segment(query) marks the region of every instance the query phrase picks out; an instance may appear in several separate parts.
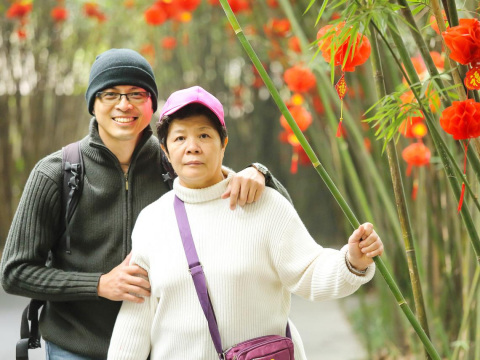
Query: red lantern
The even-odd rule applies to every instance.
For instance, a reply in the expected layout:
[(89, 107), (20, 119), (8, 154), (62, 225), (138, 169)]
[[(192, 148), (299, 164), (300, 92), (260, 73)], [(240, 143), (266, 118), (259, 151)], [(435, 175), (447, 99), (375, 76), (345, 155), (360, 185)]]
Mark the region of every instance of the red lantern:
[(464, 80), (464, 83), (467, 88), (471, 90), (480, 90), (480, 66), (475, 66), (477, 67), (474, 67), (466, 73), (466, 76)]
[[(454, 101), (452, 105), (443, 111), (440, 120), (441, 127), (448, 133), (452, 135), (455, 140), (461, 140), (473, 138), (480, 136), (480, 103), (475, 102), (473, 99), (468, 99), (464, 101)], [(461, 209), (464, 196), (465, 184), (463, 182), (458, 208), (459, 212)], [(466, 171), (466, 156), (468, 148), (468, 140), (465, 146), (464, 165), (464, 175)]]
[(267, 5), (271, 8), (278, 8), (279, 5), (277, 0), (267, 0)]
[(287, 36), (288, 32), (290, 31), (291, 27), (290, 23), (288, 19), (279, 19), (273, 18), (269, 20), (269, 21), (265, 26), (264, 24), (264, 29), (265, 33), (269, 36), (274, 36), (283, 37)]
[(85, 3), (83, 7), (83, 10), (86, 16), (89, 17), (96, 17), (98, 13), (98, 4), (94, 3)]
[(459, 21), (460, 25), (448, 29), (442, 34), (444, 38), (446, 46), (451, 50), (450, 58), (462, 64), (466, 65), (473, 62), (480, 62), (480, 21), (476, 19), (460, 19)]
[(405, 120), (401, 124), (398, 130), (401, 134), (407, 138), (420, 138), (424, 137), (427, 133), (427, 128), (424, 122), (425, 119), (422, 111), (420, 111), (420, 116), (410, 116)]
[(162, 39), (162, 47), (167, 50), (172, 50), (176, 47), (177, 43), (176, 39), (173, 37), (166, 37)]
[(436, 67), (441, 71), (443, 71), (444, 67), (444, 59), (443, 55), (438, 52), (434, 51), (431, 51), (430, 54)]
[(200, 5), (201, 1), (202, 0), (177, 0), (180, 8), (185, 11), (190, 12), (194, 11)]
[(480, 137), (480, 103), (475, 102), (473, 99), (468, 99), (464, 101), (454, 101), (452, 105), (443, 111), (440, 120), (441, 127), (448, 133), (452, 135), (455, 140), (459, 140)]
[(427, 146), (420, 142), (418, 143), (413, 143), (408, 146), (402, 151), (402, 155), (403, 159), (407, 162), (408, 166), (407, 171), (407, 175), (409, 176), (411, 172), (412, 166), (422, 167), (430, 163), (431, 153)]
[(301, 53), (301, 49), (300, 42), (298, 38), (299, 37), (293, 36), (295, 37), (291, 37), (288, 41), (288, 45), (289, 49), (297, 53)]
[[(250, 9), (250, 5), (248, 1), (246, 0), (228, 0), (228, 2), (231, 8), (234, 13), (240, 13), (238, 12), (246, 11)], [(220, 4), (219, 0), (208, 0), (209, 4), (216, 6), (220, 6)]]
[(150, 7), (144, 12), (144, 13), (145, 20), (149, 25), (156, 26), (163, 24), (167, 19), (167, 15), (165, 11), (160, 6), (154, 5)]
[(333, 46), (334, 64), (335, 66), (342, 65), (342, 72), (343, 71), (351, 72), (355, 70), (355, 67), (365, 63), (369, 57), (371, 52), (371, 46), (367, 37), (359, 33), (358, 32), (355, 47), (355, 51), (353, 51), (354, 46), (352, 46), (344, 67), (343, 64), (350, 39), (349, 35), (342, 44), (336, 44), (334, 41), (334, 37), (338, 37), (341, 33), (342, 29), (345, 25), (343, 21), (336, 26), (328, 25), (320, 29), (317, 34), (318, 44), (322, 53), (322, 55), (327, 62), (331, 61), (332, 48)]
[(313, 73), (309, 69), (299, 65), (296, 65), (291, 68), (287, 69), (284, 74), (284, 79), (287, 85), (291, 91), (301, 93), (306, 92), (312, 88), (316, 83), (316, 79)]
[(6, 16), (8, 18), (12, 19), (14, 18), (21, 19), (23, 18), (31, 12), (32, 8), (32, 3), (30, 3), (14, 2), (7, 11)]
[[(301, 106), (294, 106), (289, 109), (289, 110), (293, 118), (297, 124), (301, 131), (305, 131), (310, 125), (312, 122), (312, 116), (306, 109)], [(280, 122), (282, 126), (286, 129), (290, 129), (289, 125), (287, 121), (283, 115), (280, 118)]]
[(55, 22), (61, 22), (65, 21), (68, 17), (68, 11), (63, 7), (59, 6), (52, 9), (51, 14), (51, 16)]

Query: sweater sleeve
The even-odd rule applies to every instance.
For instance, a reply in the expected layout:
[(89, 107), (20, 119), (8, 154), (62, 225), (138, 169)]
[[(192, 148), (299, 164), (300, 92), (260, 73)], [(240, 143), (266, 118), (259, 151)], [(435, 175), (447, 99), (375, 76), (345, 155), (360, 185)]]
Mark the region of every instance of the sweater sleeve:
[(90, 300), (98, 298), (97, 289), (99, 279), (102, 274), (94, 273), (68, 272), (45, 266), (49, 251), (58, 241), (60, 229), (61, 197), (57, 183), (39, 169), (41, 162), (33, 170), (27, 182), (9, 232), (5, 246), (0, 266), (2, 287), (8, 293), (43, 300), (51, 301)]
[[(108, 360), (134, 360), (147, 359), (151, 348), (151, 331), (156, 310), (158, 303), (158, 298), (154, 297), (152, 292), (151, 297), (144, 297), (144, 302), (139, 304), (127, 301), (124, 301), (116, 320), (108, 352)], [(132, 236), (132, 256), (130, 264), (136, 264), (144, 269), (149, 273), (150, 269), (148, 251), (148, 230), (151, 226), (146, 225), (146, 218), (144, 210), (138, 217)]]
[(309, 233), (296, 212), (292, 208), (292, 214), (280, 239), (278, 255), (276, 262), (276, 267), (282, 282), (289, 291), (310, 300), (315, 301), (334, 299), (344, 297), (353, 293), (363, 284), (371, 280), (375, 271), (375, 264), (370, 265), (365, 276), (358, 276), (350, 272), (346, 266), (345, 257), (348, 246), (346, 245), (340, 250), (324, 248), (316, 243)]

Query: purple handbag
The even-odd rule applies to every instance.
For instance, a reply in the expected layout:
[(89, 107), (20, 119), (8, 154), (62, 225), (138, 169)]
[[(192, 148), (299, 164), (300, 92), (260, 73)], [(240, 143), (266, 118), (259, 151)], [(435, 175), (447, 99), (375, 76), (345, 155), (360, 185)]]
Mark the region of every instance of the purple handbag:
[(236, 344), (224, 351), (222, 347), (221, 339), (217, 323), (208, 292), (205, 275), (197, 254), (189, 224), (185, 206), (182, 200), (175, 196), (174, 204), (174, 208), (184, 249), (189, 266), (189, 268), (200, 303), (208, 323), (209, 329), (215, 348), (220, 360), (294, 360), (294, 346), (292, 341), (288, 322), (286, 329), (286, 337), (275, 335), (269, 335), (247, 340), (238, 344)]

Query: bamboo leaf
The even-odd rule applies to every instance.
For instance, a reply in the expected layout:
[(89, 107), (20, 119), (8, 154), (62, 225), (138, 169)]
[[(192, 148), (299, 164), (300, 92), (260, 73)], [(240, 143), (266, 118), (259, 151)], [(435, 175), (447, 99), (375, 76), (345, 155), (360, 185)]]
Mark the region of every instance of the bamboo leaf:
[(316, 0), (311, 0), (304, 13), (302, 14), (304, 15), (308, 12), (312, 5), (314, 4)]
[(328, 0), (324, 0), (324, 1), (320, 10), (317, 18), (315, 24), (315, 26), (319, 23), (320, 19), (323, 14), (326, 7), (328, 3)]

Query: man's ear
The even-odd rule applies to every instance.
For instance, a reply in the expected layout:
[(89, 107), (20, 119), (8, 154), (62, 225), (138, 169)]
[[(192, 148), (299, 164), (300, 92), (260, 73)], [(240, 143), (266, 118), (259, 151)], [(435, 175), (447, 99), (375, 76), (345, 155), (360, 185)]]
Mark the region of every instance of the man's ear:
[(167, 150), (162, 143), (161, 146), (160, 144), (162, 150), (166, 156), (169, 162), (171, 163), (171, 160), (169, 154)]

